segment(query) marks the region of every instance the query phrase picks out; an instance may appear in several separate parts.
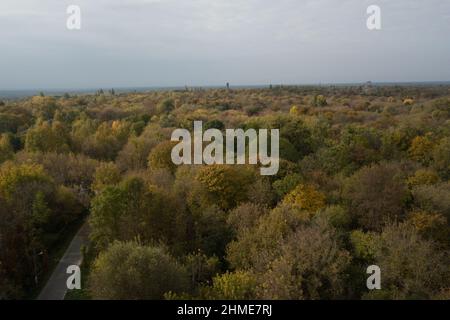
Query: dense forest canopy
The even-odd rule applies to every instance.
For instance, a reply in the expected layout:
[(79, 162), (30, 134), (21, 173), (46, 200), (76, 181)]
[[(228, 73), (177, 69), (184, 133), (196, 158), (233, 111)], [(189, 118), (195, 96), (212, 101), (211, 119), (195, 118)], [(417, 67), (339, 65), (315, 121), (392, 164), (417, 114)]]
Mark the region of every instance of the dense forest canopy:
[[(450, 87), (442, 85), (367, 86), (274, 86), (264, 89), (194, 89), (116, 94), (113, 90), (90, 95), (38, 96), (16, 100), (0, 100), (0, 299), (29, 298), (50, 270), (47, 260), (70, 227), (87, 217), (90, 227), (91, 245), (84, 250), (87, 279), (83, 290), (84, 298), (105, 299), (166, 299), (189, 298), (224, 299), (425, 299), (450, 298)], [(260, 176), (258, 167), (249, 165), (175, 166), (171, 160), (171, 132), (178, 127), (192, 130), (194, 121), (202, 121), (205, 128), (280, 129), (280, 169), (275, 176)], [(382, 290), (369, 291), (366, 287), (366, 268), (374, 263), (382, 269)]]

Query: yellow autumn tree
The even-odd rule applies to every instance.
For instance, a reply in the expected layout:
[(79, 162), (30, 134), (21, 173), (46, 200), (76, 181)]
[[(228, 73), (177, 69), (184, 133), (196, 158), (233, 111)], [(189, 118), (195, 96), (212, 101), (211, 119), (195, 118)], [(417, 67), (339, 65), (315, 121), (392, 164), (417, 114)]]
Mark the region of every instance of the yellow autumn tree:
[(408, 186), (412, 187), (420, 185), (428, 185), (437, 183), (439, 180), (439, 176), (434, 170), (426, 169), (420, 169), (416, 171), (414, 175), (407, 179)]
[(290, 110), (290, 115), (291, 115), (295, 116), (299, 114), (299, 110), (298, 106), (295, 105), (291, 107)]
[(430, 140), (430, 135), (427, 135), (423, 136), (418, 136), (413, 139), (411, 143), (411, 145), (408, 151), (409, 155), (410, 155), (411, 159), (418, 161), (424, 164), (428, 164), (431, 158), (432, 151), (434, 147), (434, 143)]
[(300, 184), (286, 196), (282, 202), (293, 205), (299, 209), (314, 212), (320, 209), (325, 207), (325, 195), (321, 192), (317, 190), (314, 186), (308, 185)]
[(237, 300), (254, 299), (257, 282), (256, 277), (248, 271), (241, 271), (240, 270), (233, 272), (227, 272), (221, 275), (217, 275), (217, 276), (213, 278), (213, 283), (207, 298), (226, 300)]
[(447, 218), (441, 214), (419, 210), (420, 211), (415, 211), (409, 214), (408, 220), (415, 228), (420, 234), (426, 238), (430, 238), (434, 240), (439, 241), (444, 243), (449, 242), (449, 237), (450, 233), (448, 227)]
[(248, 168), (244, 166), (216, 165), (202, 167), (196, 178), (205, 188), (212, 202), (218, 204), (220, 208), (227, 210), (233, 208), (239, 203), (247, 199), (248, 188), (254, 180), (254, 172)]

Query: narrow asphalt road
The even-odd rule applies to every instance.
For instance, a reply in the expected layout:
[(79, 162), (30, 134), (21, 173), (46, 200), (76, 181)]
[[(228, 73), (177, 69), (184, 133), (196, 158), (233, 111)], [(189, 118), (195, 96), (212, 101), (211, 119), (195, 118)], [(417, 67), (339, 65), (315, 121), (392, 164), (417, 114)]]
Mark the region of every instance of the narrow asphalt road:
[(50, 277), (45, 286), (36, 300), (63, 300), (67, 291), (67, 287), (66, 283), (67, 279), (70, 275), (65, 272), (70, 265), (76, 265), (80, 266), (83, 258), (81, 251), (82, 246), (88, 244), (88, 236), (89, 234), (88, 223), (85, 223), (80, 229), (72, 240), (69, 246)]

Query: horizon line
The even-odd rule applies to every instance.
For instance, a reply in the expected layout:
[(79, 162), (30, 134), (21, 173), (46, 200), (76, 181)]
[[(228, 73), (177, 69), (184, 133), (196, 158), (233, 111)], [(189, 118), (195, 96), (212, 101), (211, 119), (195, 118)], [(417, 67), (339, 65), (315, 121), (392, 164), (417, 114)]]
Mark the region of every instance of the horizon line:
[[(49, 92), (65, 93), (76, 92), (88, 92), (102, 90), (123, 90), (123, 91), (152, 89), (153, 90), (169, 90), (189, 88), (202, 88), (211, 89), (228, 87), (226, 82), (222, 84), (188, 85), (151, 85), (147, 86), (143, 85), (137, 86), (100, 86), (78, 87), (71, 87), (73, 88), (63, 87), (60, 88), (56, 87), (46, 87), (24, 88), (0, 88), (0, 92), (23, 92), (36, 91), (37, 93), (46, 91)], [(369, 81), (353, 82), (321, 82), (315, 83), (311, 82), (299, 83), (277, 83), (255, 84), (235, 84), (229, 83), (230, 88), (244, 89), (247, 88), (266, 88), (272, 86), (277, 87), (284, 86), (288, 87), (315, 86), (357, 86), (366, 84), (377, 85), (411, 85), (418, 84), (425, 85), (429, 84), (431, 85), (450, 84), (450, 80), (436, 80), (414, 81)]]

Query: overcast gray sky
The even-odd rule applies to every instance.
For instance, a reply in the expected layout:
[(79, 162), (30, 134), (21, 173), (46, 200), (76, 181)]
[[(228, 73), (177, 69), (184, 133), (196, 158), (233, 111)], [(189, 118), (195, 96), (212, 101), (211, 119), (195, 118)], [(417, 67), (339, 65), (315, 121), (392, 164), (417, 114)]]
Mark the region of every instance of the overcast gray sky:
[[(226, 82), (238, 85), (281, 83), (286, 84), (377, 81), (450, 81), (450, 0), (198, 0), (0, 0), (0, 89), (67, 88), (202, 85), (222, 85)], [(369, 31), (366, 27), (366, 8), (372, 4), (380, 5), (382, 12), (382, 31)], [(67, 8), (70, 4), (79, 5), (81, 9), (82, 27), (79, 31), (66, 30)]]

